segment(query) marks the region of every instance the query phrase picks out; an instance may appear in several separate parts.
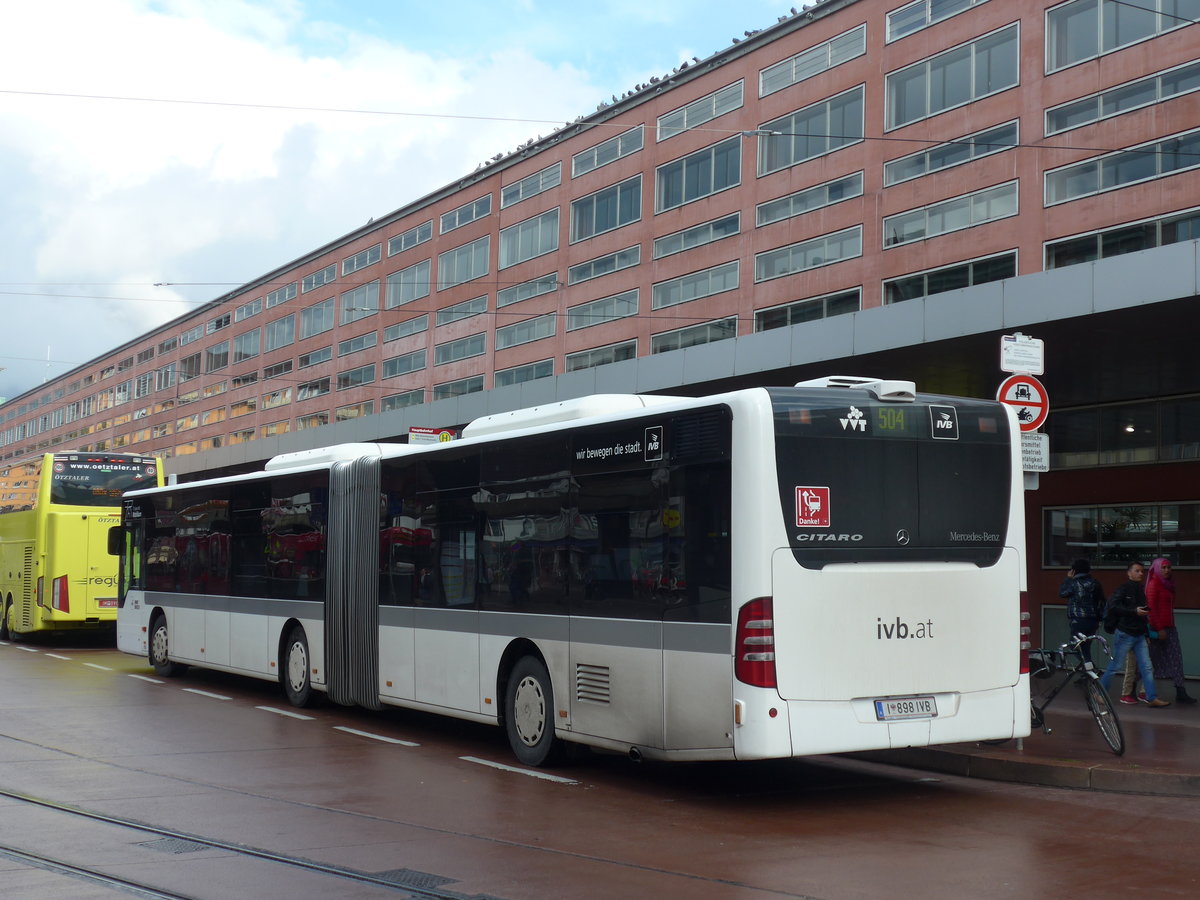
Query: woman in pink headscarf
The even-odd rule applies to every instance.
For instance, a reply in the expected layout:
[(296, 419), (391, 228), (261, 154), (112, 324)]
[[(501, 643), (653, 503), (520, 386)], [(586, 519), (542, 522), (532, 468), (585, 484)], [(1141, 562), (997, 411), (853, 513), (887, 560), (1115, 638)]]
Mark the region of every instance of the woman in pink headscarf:
[(1175, 587), (1171, 572), (1171, 562), (1164, 558), (1158, 558), (1152, 563), (1146, 582), (1145, 591), (1149, 607), (1150, 653), (1154, 674), (1159, 678), (1170, 679), (1176, 687), (1176, 702), (1182, 704), (1193, 704), (1198, 701), (1187, 693), (1185, 687), (1181, 647), (1174, 619)]

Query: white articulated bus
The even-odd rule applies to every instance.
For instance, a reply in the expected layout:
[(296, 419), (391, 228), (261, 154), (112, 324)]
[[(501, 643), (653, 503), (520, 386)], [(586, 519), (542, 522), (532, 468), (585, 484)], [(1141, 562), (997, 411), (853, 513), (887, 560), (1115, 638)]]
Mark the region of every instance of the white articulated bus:
[(341, 705), (409, 707), (502, 726), (519, 760), (541, 766), (567, 741), (673, 761), (769, 758), (1028, 735), (1028, 667), (1021, 649), (1020, 593), (1024, 586), (1024, 516), (1018, 428), (1009, 408), (995, 402), (918, 394), (911, 383), (832, 377), (787, 388), (757, 388), (698, 398), (602, 395), (481, 418), (451, 444), (348, 444), (276, 457), (260, 472), (129, 493), (112, 547), (123, 556), (117, 644), (169, 676), (191, 664), (280, 682), (291, 703), (303, 706), (317, 690)]

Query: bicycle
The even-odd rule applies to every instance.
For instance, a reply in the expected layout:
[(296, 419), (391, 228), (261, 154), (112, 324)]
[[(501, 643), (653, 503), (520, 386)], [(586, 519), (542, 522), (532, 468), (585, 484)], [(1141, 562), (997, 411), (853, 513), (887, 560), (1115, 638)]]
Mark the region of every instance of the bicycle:
[(1100, 676), (1093, 663), (1084, 658), (1081, 648), (1086, 641), (1093, 641), (1109, 656), (1108, 644), (1103, 636), (1078, 634), (1057, 648), (1040, 648), (1029, 651), (1029, 667), (1031, 679), (1049, 679), (1059, 672), (1066, 672), (1067, 676), (1048, 693), (1040, 706), (1031, 694), (1031, 727), (1040, 729), (1047, 735), (1052, 733), (1045, 720), (1045, 710), (1068, 684), (1082, 680), (1088, 708), (1095, 720), (1103, 738), (1115, 755), (1123, 755), (1125, 748), (1124, 734), (1117, 712), (1104, 688), (1099, 684)]

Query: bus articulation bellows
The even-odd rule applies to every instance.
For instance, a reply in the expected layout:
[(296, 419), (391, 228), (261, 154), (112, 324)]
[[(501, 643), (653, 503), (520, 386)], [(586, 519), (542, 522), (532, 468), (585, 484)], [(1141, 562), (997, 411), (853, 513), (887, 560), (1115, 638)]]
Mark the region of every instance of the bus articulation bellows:
[(162, 485), (161, 464), (157, 458), (136, 454), (73, 452), (56, 452), (10, 468), (9, 480), (21, 481), (29, 500), (19, 509), (0, 514), (0, 599), (3, 603), (3, 616), (0, 620), (0, 639), (40, 632), (113, 627), (117, 615), (118, 566), (107, 550), (107, 531), (120, 520), (121, 496), (127, 488)]
[(912, 383), (833, 377), (788, 388), (755, 388), (700, 398), (601, 395), (477, 419), (456, 442), (435, 445), (353, 444), (289, 454), (271, 459), (260, 472), (131, 493), (123, 506), (123, 570), (117, 645), (167, 675), (195, 665), (279, 681), (290, 702), (303, 706), (317, 690), (341, 705), (409, 707), (502, 726), (518, 759), (529, 765), (547, 764), (566, 741), (663, 760), (751, 759), (1009, 737), (1028, 734), (1028, 677), (1022, 666), (1020, 594), (1025, 578), (1019, 431), (1010, 409), (995, 402), (915, 393)]

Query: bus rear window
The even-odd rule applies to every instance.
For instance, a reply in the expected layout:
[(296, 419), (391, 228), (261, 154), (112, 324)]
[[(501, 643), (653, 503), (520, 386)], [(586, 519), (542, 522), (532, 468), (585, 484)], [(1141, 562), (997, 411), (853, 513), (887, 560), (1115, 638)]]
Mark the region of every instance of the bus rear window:
[(797, 562), (811, 569), (831, 563), (878, 561), (967, 561), (983, 566), (993, 565), (1002, 553), (1008, 529), (1011, 457), (1008, 421), (999, 404), (923, 397), (914, 403), (881, 403), (856, 392), (834, 408), (826, 395), (820, 398), (789, 392), (775, 396), (775, 437), (781, 512)]
[(51, 482), (51, 502), (55, 504), (79, 506), (108, 507), (120, 506), (120, 498), (126, 490), (157, 486), (158, 462), (153, 458), (108, 457), (104, 455), (72, 454), (55, 456), (52, 461)]

